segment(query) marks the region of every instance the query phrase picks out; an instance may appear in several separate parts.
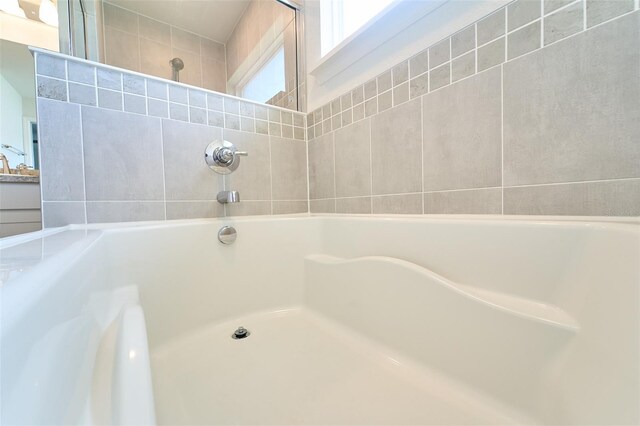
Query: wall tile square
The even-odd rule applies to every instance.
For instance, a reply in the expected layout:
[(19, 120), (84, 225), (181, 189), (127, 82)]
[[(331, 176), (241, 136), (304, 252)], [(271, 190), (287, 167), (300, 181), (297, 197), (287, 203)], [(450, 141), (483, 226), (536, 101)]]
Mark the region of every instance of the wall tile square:
[(140, 95), (145, 95), (145, 79), (142, 77), (129, 74), (123, 74), (123, 88), (124, 92)]
[(423, 74), (415, 78), (410, 81), (410, 98), (412, 99), (428, 93), (428, 86), (429, 74)]
[(446, 64), (430, 71), (430, 90), (432, 91), (440, 88), (450, 84), (450, 74), (451, 72), (450, 63)]
[(282, 135), (281, 128), (281, 124), (272, 122), (269, 122), (269, 135), (274, 136), (280, 137)]
[(242, 131), (254, 133), (255, 131), (255, 119), (249, 117), (245, 117), (241, 116), (240, 119), (240, 126)]
[(272, 157), (280, 160), (272, 164), (272, 184), (273, 200), (306, 200), (308, 195), (307, 186), (307, 151), (305, 143), (283, 139), (275, 137), (270, 138)]
[[(224, 114), (224, 127), (227, 129), (236, 130), (240, 130), (240, 118), (238, 115), (228, 114)], [(278, 130), (279, 129), (279, 125), (277, 125)], [(275, 129), (276, 125), (274, 125)]]
[(503, 8), (477, 22), (477, 42), (478, 46), (482, 45), (499, 37), (505, 34), (506, 21), (505, 20), (505, 9)]
[(407, 81), (409, 76), (408, 61), (405, 61), (395, 66), (392, 70), (393, 80), (393, 87), (397, 86)]
[(371, 214), (371, 197), (358, 197), (356, 198), (348, 198), (336, 199), (336, 213), (341, 214)]
[(424, 157), (424, 191), (501, 186), (501, 71), (497, 68), (464, 80), (423, 97)]
[(148, 114), (151, 116), (166, 118), (168, 117), (168, 102), (151, 98), (147, 98), (147, 104)]
[(587, 23), (587, 27), (591, 27), (623, 14), (633, 11), (634, 7), (633, 0), (586, 0)]
[(353, 122), (355, 122), (360, 120), (364, 118), (365, 114), (364, 104), (358, 104), (353, 107)]
[(41, 75), (53, 77), (61, 79), (66, 79), (67, 75), (66, 70), (65, 60), (57, 57), (39, 54), (36, 54), (36, 61), (37, 73)]
[(96, 90), (95, 86), (91, 86), (82, 84), (78, 84), (70, 82), (68, 83), (69, 95), (69, 101), (73, 103), (95, 106), (97, 104), (96, 97)]
[(183, 121), (189, 121), (189, 113), (188, 108), (186, 105), (169, 102), (169, 115), (171, 119)]
[(145, 201), (128, 201), (124, 202), (87, 202), (87, 223), (103, 223), (165, 220), (165, 208), (163, 202)]
[(374, 98), (367, 100), (364, 105), (365, 113), (365, 117), (368, 117), (374, 115), (378, 112), (377, 107), (377, 98), (374, 97)]
[[(347, 197), (371, 195), (370, 140), (370, 124), (371, 120), (367, 119), (346, 127), (335, 132), (334, 138), (336, 156), (335, 157), (335, 175), (336, 197)], [(332, 193), (329, 193), (317, 198), (328, 198), (333, 197)]]
[(272, 202), (272, 214), (276, 215), (281, 214), (293, 214), (304, 213), (308, 212), (308, 201), (276, 201), (278, 200)]
[(364, 86), (360, 86), (358, 87), (352, 91), (352, 105), (356, 105), (364, 101)]
[(188, 99), (189, 105), (202, 108), (206, 108), (207, 106), (206, 100), (206, 96), (205, 92), (198, 90), (188, 89)]
[(557, 215), (586, 215), (609, 216), (640, 216), (640, 179), (625, 180), (534, 186), (517, 187), (504, 189), (504, 214)]
[(236, 204), (228, 204), (226, 207), (226, 216), (245, 216), (264, 215), (268, 215), (272, 213), (271, 206), (272, 202), (268, 201), (243, 201)]
[(95, 67), (84, 63), (72, 61), (67, 62), (68, 73), (68, 77), (70, 81), (72, 81), (96, 86), (96, 71)]
[(507, 8), (507, 14), (508, 30), (511, 31), (527, 24), (537, 19), (541, 16), (541, 0), (518, 0), (509, 4)]
[(544, 44), (547, 45), (567, 37), (583, 30), (583, 24), (584, 20), (583, 13), (583, 2), (579, 2), (546, 17), (544, 21)]
[(269, 133), (268, 128), (269, 124), (267, 121), (261, 120), (256, 120), (256, 132), (260, 134), (267, 134)]
[(376, 196), (372, 197), (372, 214), (422, 214), (423, 208), (422, 194), (404, 194), (400, 195)]
[(85, 209), (85, 203), (83, 202), (66, 201), (62, 202), (50, 202), (44, 201), (42, 204), (42, 216), (44, 228), (48, 228), (65, 226), (71, 224), (86, 224)]
[(335, 198), (334, 146), (333, 134), (327, 134), (308, 141), (309, 159), (309, 187), (310, 193), (309, 195), (311, 199), (328, 198)]
[[(349, 92), (341, 97), (341, 103), (343, 110), (352, 107), (352, 100), (351, 95)], [(297, 117), (297, 115), (294, 116)]]
[(309, 203), (310, 207), (310, 213), (336, 213), (335, 207), (335, 203), (336, 203), (335, 199), (331, 199), (315, 200), (311, 199)]
[(477, 71), (481, 72), (494, 66), (501, 64), (505, 61), (505, 38), (502, 37), (478, 49), (477, 54), (478, 55), (477, 62)]
[[(207, 94), (207, 107), (209, 110), (218, 111), (223, 111), (223, 101), (222, 97), (217, 95), (211, 94)], [(266, 108), (262, 107), (265, 112), (266, 112)], [(258, 110), (258, 108), (256, 108), (256, 113)], [(266, 113), (265, 115), (264, 119), (265, 117), (266, 119)]]
[(394, 106), (401, 104), (409, 100), (409, 82), (406, 82), (398, 86), (393, 89), (393, 102)]
[(451, 38), (451, 47), (452, 55), (454, 58), (463, 54), (475, 48), (476, 46), (476, 29), (474, 24), (454, 34)]
[(190, 121), (191, 123), (202, 124), (207, 124), (207, 112), (205, 109), (201, 108), (194, 107), (190, 107), (189, 110), (189, 115)]
[(147, 114), (146, 107), (145, 97), (124, 93), (124, 111), (131, 112), (141, 114)]
[(430, 69), (436, 68), (441, 65), (450, 60), (450, 39), (448, 38), (440, 42), (429, 48), (429, 63)]
[(247, 102), (241, 102), (240, 105), (240, 115), (242, 116), (254, 118), (255, 116), (254, 104)]
[(120, 91), (122, 91), (122, 73), (112, 70), (108, 69), (98, 68), (97, 73), (97, 79), (98, 87)]
[(486, 189), (481, 189), (450, 191), (424, 193), (424, 214), (501, 214), (502, 210), (502, 188), (488, 188)]
[(392, 90), (388, 90), (388, 91), (378, 96), (378, 108), (379, 112), (381, 112), (390, 108), (393, 106), (393, 92)]
[(188, 104), (188, 90), (182, 86), (169, 85), (169, 101), (184, 104)]
[(376, 96), (377, 92), (377, 84), (375, 79), (374, 79), (364, 84), (364, 100), (368, 100)]
[[(372, 183), (374, 195), (395, 194), (421, 191), (421, 181), (422, 173), (421, 160), (422, 146), (421, 123), (421, 101), (417, 99), (381, 113), (372, 118), (371, 125), (371, 143)], [(388, 153), (390, 149), (394, 151), (403, 153), (402, 167), (398, 167), (397, 163), (388, 161)]]
[(104, 108), (116, 110), (122, 110), (123, 105), (122, 92), (120, 92), (104, 89), (98, 89), (98, 103), (99, 107)]
[(155, 98), (165, 100), (167, 99), (168, 88), (166, 83), (164, 83), (151, 79), (147, 79), (147, 96)]
[(353, 122), (352, 115), (352, 109), (347, 109), (349, 110), (344, 111), (341, 116), (342, 118), (342, 125), (343, 127), (352, 123)]
[(541, 21), (537, 21), (510, 34), (509, 33), (507, 42), (508, 58), (510, 60), (540, 48), (541, 38)]
[(269, 115), (269, 121), (279, 123), (281, 122), (281, 115), (279, 110), (273, 109), (269, 109), (268, 113)]
[[(605, 25), (580, 34), (515, 61), (509, 62), (504, 66), (504, 151), (505, 185), (518, 185), (636, 177), (640, 177), (640, 146), (637, 142), (640, 131), (640, 87), (637, 83), (637, 77), (640, 73), (640, 16), (636, 14), (621, 18), (613, 25)], [(548, 69), (563, 70), (553, 73)]]
[(59, 80), (45, 77), (41, 76), (37, 76), (37, 95), (40, 97), (58, 100), (63, 101), (67, 101), (67, 83), (63, 80)]
[(377, 79), (377, 86), (378, 94), (380, 94), (392, 88), (393, 84), (392, 79), (392, 72), (393, 71), (389, 70), (384, 73), (378, 76)]
[(473, 75), (475, 72), (476, 62), (475, 51), (472, 51), (460, 57), (453, 60), (451, 64), (452, 68), (451, 70), (452, 78), (452, 83), (466, 77)]
[(39, 146), (41, 158), (46, 159), (40, 164), (42, 197), (44, 201), (84, 201), (84, 185), (80, 107), (77, 105), (40, 98), (37, 101), (38, 114)]
[(182, 219), (209, 218), (220, 217), (224, 217), (224, 206), (216, 201), (168, 201), (166, 204), (166, 216), (167, 220)]
[(429, 53), (428, 49), (419, 53), (410, 59), (409, 63), (410, 73), (410, 77), (413, 78), (422, 74), (428, 71), (429, 67), (428, 58)]
[(545, 15), (550, 13), (558, 9), (571, 3), (576, 0), (543, 0), (544, 4), (544, 13)]
[(84, 146), (84, 163), (91, 166), (85, 167), (86, 194), (88, 200), (94, 201), (153, 200), (160, 200), (164, 198), (163, 189), (161, 135), (160, 119), (122, 112), (82, 106), (82, 131)]

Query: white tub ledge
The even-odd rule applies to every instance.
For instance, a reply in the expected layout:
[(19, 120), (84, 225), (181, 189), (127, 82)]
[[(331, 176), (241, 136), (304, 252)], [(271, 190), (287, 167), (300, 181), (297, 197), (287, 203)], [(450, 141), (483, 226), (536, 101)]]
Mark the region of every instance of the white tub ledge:
[[(314, 269), (329, 282), (351, 279), (357, 277), (358, 281), (367, 282), (371, 287), (371, 291), (386, 291), (380, 286), (389, 286), (386, 290), (401, 291), (403, 297), (424, 300), (427, 307), (434, 303), (448, 302), (452, 303), (451, 308), (456, 311), (456, 296), (473, 301), (488, 308), (529, 320), (534, 321), (572, 333), (578, 332), (580, 328), (577, 321), (557, 306), (516, 296), (452, 282), (430, 270), (419, 265), (400, 259), (382, 256), (371, 256), (347, 259), (321, 254), (306, 256), (306, 261), (316, 265)], [(385, 276), (392, 279), (386, 281)]]

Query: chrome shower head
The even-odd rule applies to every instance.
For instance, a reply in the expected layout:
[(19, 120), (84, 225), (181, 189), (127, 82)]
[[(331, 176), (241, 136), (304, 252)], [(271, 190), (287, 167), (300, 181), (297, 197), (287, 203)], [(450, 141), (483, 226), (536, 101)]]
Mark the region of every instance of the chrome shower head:
[(184, 63), (182, 59), (176, 57), (169, 61), (172, 67), (175, 71), (179, 71), (183, 69), (184, 67)]

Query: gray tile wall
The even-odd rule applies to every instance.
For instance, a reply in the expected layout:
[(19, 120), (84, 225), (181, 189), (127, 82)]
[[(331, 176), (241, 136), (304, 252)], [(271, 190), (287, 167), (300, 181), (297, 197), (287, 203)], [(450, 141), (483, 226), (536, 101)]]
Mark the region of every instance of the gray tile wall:
[(224, 44), (147, 17), (110, 3), (103, 2), (105, 60), (107, 64), (134, 71), (167, 79), (171, 78), (171, 68), (168, 61), (175, 57), (180, 57), (185, 65), (180, 74), (180, 82), (225, 93), (227, 82), (225, 48)]
[(369, 213), (597, 215), (640, 216), (640, 10), (632, 0), (517, 0), (308, 114), (310, 210), (319, 213)]
[[(125, 72), (109, 67), (37, 51), (35, 55), (38, 87), (37, 111), (41, 148), (42, 197), (44, 227), (53, 227), (73, 223), (87, 223), (197, 218), (235, 215), (300, 213), (308, 211), (307, 162), (304, 114), (248, 102), (205, 90)], [(204, 148), (215, 139), (227, 139), (250, 153), (233, 174), (222, 177), (207, 167), (204, 161)], [(217, 192), (224, 189), (240, 191), (241, 204), (224, 207), (216, 201)]]

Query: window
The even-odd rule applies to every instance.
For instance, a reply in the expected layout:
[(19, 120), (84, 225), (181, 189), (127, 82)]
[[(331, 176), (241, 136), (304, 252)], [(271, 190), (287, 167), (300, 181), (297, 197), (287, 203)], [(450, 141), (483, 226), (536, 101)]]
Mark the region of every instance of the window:
[(257, 71), (251, 75), (250, 79), (242, 86), (240, 91), (239, 96), (255, 101), (265, 103), (271, 99), (280, 92), (285, 91), (285, 56), (284, 45), (281, 46), (274, 55)]
[(395, 0), (321, 0), (321, 55), (324, 56), (344, 40), (354, 33), (368, 22)]

